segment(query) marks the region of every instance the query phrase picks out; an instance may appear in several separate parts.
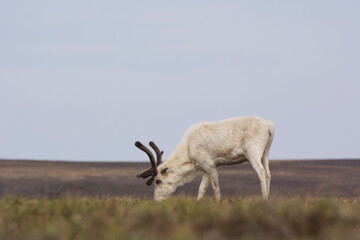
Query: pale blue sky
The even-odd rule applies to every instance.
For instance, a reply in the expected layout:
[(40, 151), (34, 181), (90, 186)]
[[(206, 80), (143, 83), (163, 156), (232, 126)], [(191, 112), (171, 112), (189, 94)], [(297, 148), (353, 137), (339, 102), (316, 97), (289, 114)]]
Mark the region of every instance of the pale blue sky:
[(134, 147), (134, 142), (154, 140), (167, 156), (177, 143), (188, 126), (196, 122), (216, 120), (237, 116), (257, 115), (274, 121), (277, 127), (271, 153), (271, 159), (328, 158), (360, 158), (360, 96), (360, 1), (182, 1), (177, 3), (166, 1), (22, 1), (0, 0), (0, 158), (27, 159), (121, 161), (147, 160), (145, 155)]

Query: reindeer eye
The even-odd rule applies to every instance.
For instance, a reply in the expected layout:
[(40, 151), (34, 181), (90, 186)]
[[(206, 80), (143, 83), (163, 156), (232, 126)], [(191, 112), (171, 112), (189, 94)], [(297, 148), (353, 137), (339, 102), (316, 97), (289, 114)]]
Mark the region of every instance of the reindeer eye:
[(156, 185), (158, 185), (162, 183), (162, 181), (158, 179), (158, 180), (155, 181)]
[(168, 168), (166, 168), (168, 167), (164, 168), (161, 172), (162, 176), (163, 175), (167, 172)]

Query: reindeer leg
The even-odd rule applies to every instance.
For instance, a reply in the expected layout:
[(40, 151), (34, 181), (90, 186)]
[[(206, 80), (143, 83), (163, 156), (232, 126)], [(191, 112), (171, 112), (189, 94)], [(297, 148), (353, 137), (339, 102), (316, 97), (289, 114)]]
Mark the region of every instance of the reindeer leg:
[(197, 200), (199, 200), (203, 197), (207, 190), (209, 182), (209, 178), (208, 174), (204, 173), (202, 179), (201, 183), (199, 187), (199, 190)]
[(266, 177), (267, 193), (269, 197), (270, 191), (271, 174), (269, 167), (269, 161), (268, 152), (265, 152), (262, 158), (262, 165), (264, 166), (265, 170)]
[(254, 150), (252, 151), (248, 151), (246, 155), (248, 156), (246, 156), (248, 160), (251, 164), (253, 168), (256, 172), (259, 178), (261, 187), (262, 195), (263, 199), (267, 200), (268, 198), (268, 193), (267, 184), (266, 173), (265, 169), (261, 163), (261, 155), (260, 157), (258, 153), (260, 151)]
[(218, 175), (216, 168), (212, 168), (207, 172), (210, 178), (210, 180), (214, 193), (215, 197), (217, 201), (220, 201), (221, 197), (220, 188), (219, 186)]

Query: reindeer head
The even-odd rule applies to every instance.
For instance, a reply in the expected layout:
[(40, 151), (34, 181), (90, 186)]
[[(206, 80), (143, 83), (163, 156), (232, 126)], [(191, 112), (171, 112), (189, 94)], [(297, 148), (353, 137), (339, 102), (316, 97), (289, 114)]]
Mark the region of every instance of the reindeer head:
[(156, 163), (152, 152), (148, 148), (141, 143), (142, 142), (136, 141), (135, 146), (137, 147), (148, 155), (151, 165), (151, 167), (147, 170), (142, 173), (137, 175), (138, 178), (143, 178), (145, 179), (151, 176), (151, 178), (146, 181), (146, 185), (151, 186), (152, 182), (155, 180), (154, 200), (159, 201), (166, 199), (170, 195), (176, 190), (176, 185), (172, 184), (169, 177), (168, 177), (171, 171), (168, 167), (162, 165), (162, 159), (163, 151), (160, 151), (156, 144), (152, 141), (148, 143), (156, 153), (157, 160)]

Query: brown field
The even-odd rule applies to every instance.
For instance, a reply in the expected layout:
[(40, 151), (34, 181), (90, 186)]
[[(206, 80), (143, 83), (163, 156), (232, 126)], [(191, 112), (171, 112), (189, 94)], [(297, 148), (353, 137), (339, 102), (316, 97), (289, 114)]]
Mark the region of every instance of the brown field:
[[(144, 180), (135, 178), (136, 174), (148, 168), (150, 163), (102, 162), (70, 162), (48, 161), (12, 160), (0, 160), (0, 196), (9, 195), (31, 197), (58, 197), (67, 195), (76, 196), (103, 197), (123, 197), (152, 198), (152, 187), (147, 187)], [(360, 160), (303, 160), (283, 161), (271, 160), (270, 165), (272, 176), (270, 196), (281, 197), (306, 197), (310, 196), (319, 197), (327, 197), (356, 198), (360, 197)], [(256, 174), (248, 163), (219, 167), (219, 178), (222, 195), (231, 197), (260, 195), (260, 185)], [(191, 182), (176, 190), (176, 194), (184, 194), (196, 197), (201, 178), (200, 174)], [(207, 194), (212, 196), (212, 190), (210, 186)]]

